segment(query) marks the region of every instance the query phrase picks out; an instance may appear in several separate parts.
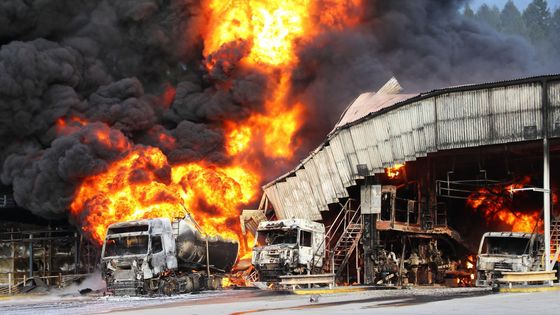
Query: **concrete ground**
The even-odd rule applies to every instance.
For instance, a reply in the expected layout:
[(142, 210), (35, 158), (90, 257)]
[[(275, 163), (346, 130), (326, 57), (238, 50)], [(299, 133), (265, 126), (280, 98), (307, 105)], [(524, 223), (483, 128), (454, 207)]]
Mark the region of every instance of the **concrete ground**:
[(152, 315), (165, 314), (198, 314), (202, 315), (219, 314), (392, 314), (551, 314), (558, 314), (560, 307), (560, 291), (553, 291), (533, 293), (493, 293), (487, 289), (471, 288), (415, 288), (402, 290), (380, 290), (322, 294), (318, 297), (318, 302), (310, 302), (310, 297), (317, 298), (315, 295), (296, 295), (277, 292), (270, 292), (255, 290), (229, 290), (182, 295), (173, 297), (146, 298), (78, 296), (39, 296), (23, 298), (15, 298), (0, 300), (0, 314), (69, 314), (73, 315), (86, 314), (100, 314), (105, 313), (139, 315), (148, 314)]

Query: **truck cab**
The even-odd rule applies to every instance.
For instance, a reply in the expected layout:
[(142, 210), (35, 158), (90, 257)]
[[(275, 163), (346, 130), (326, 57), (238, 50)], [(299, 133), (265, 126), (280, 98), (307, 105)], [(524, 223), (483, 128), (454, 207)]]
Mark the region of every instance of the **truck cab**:
[(260, 223), (257, 229), (255, 240), (255, 245), (253, 249), (252, 262), (259, 274), (260, 280), (266, 282), (277, 282), (280, 275), (301, 274), (318, 270), (323, 267), (323, 261), (325, 254), (325, 229), (323, 224), (303, 219), (286, 219), (275, 221), (264, 221)]
[(118, 223), (110, 225), (102, 248), (101, 263), (102, 275), (107, 284), (107, 289), (121, 295), (134, 295), (145, 289), (145, 285), (151, 279), (155, 279), (163, 272), (177, 269), (176, 247), (171, 223), (169, 219), (159, 218), (155, 219), (142, 220)]
[(493, 285), (496, 279), (500, 278), (503, 271), (514, 272), (520, 272), (537, 271), (539, 267), (539, 250), (542, 246), (544, 237), (540, 234), (536, 234), (516, 232), (487, 232), (482, 237), (479, 248), (476, 267), (477, 271), (477, 275), (476, 286), (486, 286)]

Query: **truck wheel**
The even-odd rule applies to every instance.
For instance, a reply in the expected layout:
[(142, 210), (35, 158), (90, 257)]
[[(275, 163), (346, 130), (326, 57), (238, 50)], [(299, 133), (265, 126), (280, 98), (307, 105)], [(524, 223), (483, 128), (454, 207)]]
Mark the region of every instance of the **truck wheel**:
[(169, 279), (162, 280), (160, 281), (159, 288), (159, 293), (162, 294), (169, 296), (178, 293), (178, 283), (176, 279), (172, 278), (167, 278)]
[(184, 280), (185, 282), (184, 286), (185, 286), (184, 292), (187, 293), (189, 293), (193, 291), (194, 289), (193, 279), (192, 278), (187, 276)]
[(210, 290), (217, 290), (221, 288), (221, 277), (215, 276), (210, 276), (207, 280), (207, 288)]

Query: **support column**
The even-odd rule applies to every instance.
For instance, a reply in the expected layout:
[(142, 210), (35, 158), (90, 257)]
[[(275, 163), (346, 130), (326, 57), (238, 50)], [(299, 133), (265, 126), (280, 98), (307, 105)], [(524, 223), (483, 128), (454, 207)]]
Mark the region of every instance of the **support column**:
[(544, 227), (545, 249), (545, 265), (546, 271), (552, 271), (551, 258), (551, 241), (550, 228), (551, 218), (550, 185), (550, 167), (549, 148), (548, 139), (544, 137), (543, 142), (544, 157), (543, 166), (543, 183), (544, 193), (543, 191), (544, 198), (543, 202), (544, 212)]
[(381, 189), (380, 185), (375, 193), (373, 185), (378, 184), (378, 179), (375, 177), (366, 177), (365, 183), (361, 190), (361, 212), (363, 223), (362, 245), (363, 249), (363, 283), (367, 285), (375, 284), (375, 266), (373, 258), (376, 254), (378, 241), (377, 236), (376, 224), (378, 215), (381, 211)]
[[(33, 238), (33, 234), (30, 233), (29, 236), (29, 248), (28, 246), (29, 252), (29, 261), (28, 259), (29, 268), (28, 275), (29, 273), (29, 278), (33, 277)], [(25, 283), (24, 284), (25, 286)]]
[(543, 136), (543, 193), (544, 199), (543, 201), (544, 227), (545, 255), (545, 271), (552, 271), (551, 258), (550, 218), (551, 213), (550, 182), (550, 158), (548, 138), (548, 131), (549, 127), (548, 118), (548, 85), (546, 80), (543, 80), (542, 85), (543, 92), (542, 93), (542, 116), (543, 120), (542, 124)]
[(374, 284), (375, 278), (375, 267), (374, 262), (372, 258), (375, 252), (376, 234), (376, 226), (377, 214), (363, 214), (363, 226), (364, 230), (362, 235), (363, 245), (364, 265), (363, 280), (364, 284), (368, 284), (370, 285)]

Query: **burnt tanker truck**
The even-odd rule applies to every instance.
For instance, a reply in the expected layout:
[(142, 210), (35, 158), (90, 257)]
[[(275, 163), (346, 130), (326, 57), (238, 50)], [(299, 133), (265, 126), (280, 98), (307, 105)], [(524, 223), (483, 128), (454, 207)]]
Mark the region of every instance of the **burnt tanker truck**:
[(172, 221), (166, 218), (158, 218), (116, 223), (109, 226), (103, 245), (101, 255), (101, 264), (102, 276), (106, 283), (108, 293), (116, 295), (145, 295), (162, 294), (169, 295), (204, 290), (215, 290), (220, 288), (222, 279), (225, 273), (229, 272), (237, 260), (238, 243), (217, 237), (205, 237), (196, 223), (188, 216), (184, 218)]

